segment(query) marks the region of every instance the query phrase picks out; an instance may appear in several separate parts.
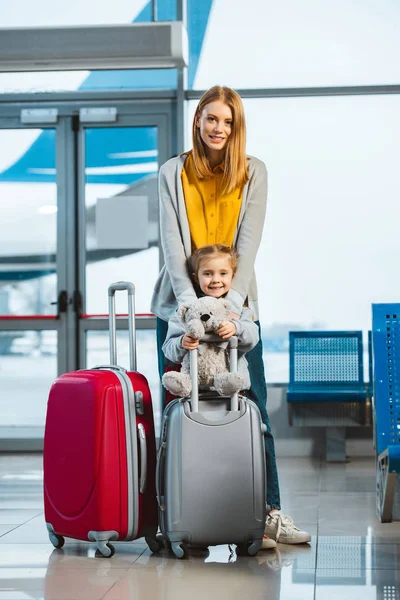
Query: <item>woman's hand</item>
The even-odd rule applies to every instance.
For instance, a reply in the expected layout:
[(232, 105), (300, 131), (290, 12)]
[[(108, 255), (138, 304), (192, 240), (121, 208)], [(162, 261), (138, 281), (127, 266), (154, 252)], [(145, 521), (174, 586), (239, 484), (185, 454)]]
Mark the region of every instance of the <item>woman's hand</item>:
[(193, 350), (197, 348), (199, 344), (199, 339), (195, 338), (188, 334), (185, 334), (182, 339), (182, 340), (181, 344), (184, 349), (189, 350)]
[(220, 325), (217, 331), (218, 335), (223, 339), (228, 339), (237, 333), (236, 327), (234, 323), (231, 321), (225, 321), (220, 324)]

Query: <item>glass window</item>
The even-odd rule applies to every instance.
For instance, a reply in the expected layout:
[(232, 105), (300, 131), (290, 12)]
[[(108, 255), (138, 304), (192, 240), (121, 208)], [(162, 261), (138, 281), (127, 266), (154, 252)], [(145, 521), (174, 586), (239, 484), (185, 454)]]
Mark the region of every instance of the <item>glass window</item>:
[(175, 89), (177, 85), (177, 69), (138, 69), (136, 70), (87, 71), (55, 72), (40, 72), (6, 73), (0, 74), (0, 93), (20, 93), (59, 92), (69, 91), (118, 90), (129, 89), (134, 90), (149, 89)]
[[(200, 57), (202, 56), (207, 28), (210, 21), (210, 14), (213, 3), (213, 0), (203, 0), (199, 2), (196, 0), (187, 0), (187, 27), (189, 42), (189, 53), (190, 57), (188, 71), (188, 79), (187, 83), (189, 89), (195, 88), (198, 89), (195, 83)], [(211, 64), (215, 64), (215, 55), (214, 57)], [(219, 60), (218, 68), (220, 71), (221, 65)], [(221, 46), (219, 46), (217, 51), (219, 54)], [(215, 78), (213, 83), (209, 85), (215, 85)], [(214, 78), (219, 76), (214, 73)], [(226, 41), (225, 35), (224, 46)], [(221, 40), (219, 35), (219, 42)]]
[(134, 70), (73, 71), (67, 72), (63, 71), (8, 73), (0, 73), (0, 93), (22, 93), (57, 92), (104, 90), (118, 90), (129, 89), (133, 90), (148, 89), (175, 89), (177, 85), (177, 69), (137, 69)]
[[(83, 3), (78, 0), (72, 0), (65, 4), (54, 5), (50, 0), (36, 0), (34, 5), (27, 0), (22, 0), (18, 3), (9, 4), (8, 9), (0, 14), (0, 27), (30, 27), (65, 26), (96, 25), (107, 25), (125, 23), (132, 21), (139, 22), (152, 22), (152, 0), (114, 0), (113, 4), (105, 0), (87, 0)], [(155, 0), (157, 7), (157, 21), (171, 21), (176, 20), (177, 10), (177, 0)]]
[[(371, 302), (394, 302), (400, 295), (400, 280), (398, 275), (400, 205), (399, 201), (400, 185), (398, 176), (400, 123), (398, 116), (400, 109), (400, 95), (314, 98), (248, 99), (244, 101), (248, 130), (248, 153), (265, 161), (269, 174), (269, 187), (267, 213), (263, 237), (256, 262), (264, 349), (271, 354), (266, 362), (269, 382), (288, 380), (287, 331), (293, 329), (361, 329), (366, 332), (371, 326)], [(191, 102), (189, 113), (193, 114), (197, 102)]]
[[(270, 0), (213, 0), (203, 44), (196, 44), (198, 65), (193, 82), (189, 81), (189, 87), (196, 89), (205, 89), (219, 82), (238, 89), (255, 88), (360, 85), (371, 84), (399, 84), (400, 46), (400, 4), (389, 0), (350, 3), (344, 0), (329, 3), (312, 0), (277, 2)], [(194, 2), (188, 4), (189, 34), (193, 35), (190, 29), (204, 13), (209, 2)]]
[[(138, 89), (175, 89), (177, 85), (177, 69), (137, 69), (131, 70), (36, 72), (14, 73), (0, 73), (0, 93), (24, 93), (57, 91)], [(139, 23), (150, 22), (152, 18), (152, 2), (141, 0), (121, 0), (111, 3), (102, 0), (98, 1), (89, 0), (83, 3), (76, 0), (59, 6), (54, 10), (53, 4), (48, 0), (37, 0), (34, 5), (27, 0), (23, 0), (17, 4), (11, 5), (0, 16), (0, 27), (26, 27), (94, 25), (109, 25), (134, 22)], [(176, 0), (157, 0), (157, 21), (176, 21)]]

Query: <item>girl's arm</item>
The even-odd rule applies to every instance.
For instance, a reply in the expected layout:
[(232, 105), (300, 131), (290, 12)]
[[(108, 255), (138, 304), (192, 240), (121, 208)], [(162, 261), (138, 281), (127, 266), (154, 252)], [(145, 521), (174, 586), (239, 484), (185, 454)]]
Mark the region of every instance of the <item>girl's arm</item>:
[(238, 234), (236, 245), (236, 249), (238, 253), (238, 264), (236, 272), (232, 282), (232, 286), (227, 295), (227, 299), (232, 303), (232, 311), (241, 314), (241, 308), (246, 300), (253, 275), (255, 260), (262, 236), (266, 210), (267, 194), (268, 185), (267, 172), (265, 165), (262, 161), (253, 158), (252, 160), (256, 161), (249, 185), (249, 195), (245, 212)]
[(185, 332), (180, 322), (175, 315), (169, 321), (167, 334), (162, 349), (164, 354), (167, 359), (177, 364), (181, 364), (187, 351), (182, 346), (182, 340)]
[(167, 163), (160, 169), (159, 178), (160, 220), (160, 234), (165, 263), (171, 282), (175, 296), (179, 304), (196, 299), (196, 295), (193, 284), (188, 272), (187, 263), (187, 258), (185, 254), (182, 236), (182, 229), (178, 212), (177, 194), (174, 188), (176, 173), (172, 174), (170, 164), (169, 167), (168, 180), (166, 170)]
[(240, 354), (245, 354), (254, 348), (259, 341), (259, 330), (257, 325), (253, 319), (253, 314), (251, 310), (247, 308), (244, 308), (239, 320), (237, 319), (232, 319), (232, 320), (236, 327), (236, 334), (238, 338), (238, 347)]

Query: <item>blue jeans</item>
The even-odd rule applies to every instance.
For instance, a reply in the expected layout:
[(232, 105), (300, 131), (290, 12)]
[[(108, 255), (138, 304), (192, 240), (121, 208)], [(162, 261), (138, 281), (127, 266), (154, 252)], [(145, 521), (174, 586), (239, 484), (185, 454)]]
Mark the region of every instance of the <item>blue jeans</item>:
[[(267, 396), (267, 389), (264, 370), (260, 323), (256, 322), (260, 332), (260, 338), (256, 347), (246, 354), (246, 358), (248, 362), (251, 384), (250, 390), (246, 390), (246, 395), (255, 402), (260, 411), (263, 423), (267, 426), (267, 430), (265, 437), (266, 469), (267, 479), (267, 503), (270, 509), (280, 509), (280, 496), (278, 476), (275, 453), (274, 441), (266, 408)], [(158, 318), (156, 330), (157, 338), (158, 366), (159, 374), (161, 378), (169, 361), (163, 356), (162, 347), (167, 333), (168, 323)], [(165, 404), (164, 389), (163, 392), (162, 401), (163, 409)]]

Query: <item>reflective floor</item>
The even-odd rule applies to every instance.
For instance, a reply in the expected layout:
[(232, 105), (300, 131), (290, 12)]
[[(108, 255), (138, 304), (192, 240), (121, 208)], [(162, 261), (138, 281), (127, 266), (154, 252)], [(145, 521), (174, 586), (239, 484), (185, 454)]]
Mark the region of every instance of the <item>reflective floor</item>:
[(153, 556), (141, 539), (133, 543), (116, 544), (116, 555), (110, 559), (94, 558), (95, 548), (92, 544), (68, 540), (62, 550), (55, 550), (48, 540), (42, 513), (42, 472), (40, 455), (1, 455), (0, 460), (0, 600), (44, 599), (49, 600), (195, 600), (199, 599), (310, 600), (400, 600), (400, 521), (381, 525), (375, 515), (375, 461), (369, 458), (355, 459), (346, 464), (326, 464), (322, 461), (309, 459), (281, 459), (279, 463), (284, 512), (292, 516), (297, 524), (312, 534), (312, 544), (302, 546), (277, 545), (279, 549), (261, 552), (254, 558), (236, 557), (234, 550), (226, 546), (212, 547), (208, 553), (192, 554), (188, 560), (179, 561), (165, 551)]

